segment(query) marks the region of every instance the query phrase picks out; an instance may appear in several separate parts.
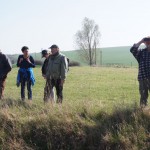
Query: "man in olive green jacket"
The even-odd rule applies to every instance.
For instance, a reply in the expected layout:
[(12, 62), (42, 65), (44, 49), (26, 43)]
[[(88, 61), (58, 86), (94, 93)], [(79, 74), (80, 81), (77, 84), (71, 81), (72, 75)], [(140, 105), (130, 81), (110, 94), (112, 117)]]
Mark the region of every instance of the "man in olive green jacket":
[(46, 77), (48, 81), (50, 86), (50, 91), (54, 86), (56, 89), (57, 99), (57, 103), (62, 103), (63, 97), (63, 87), (66, 77), (66, 76), (68, 69), (68, 63), (66, 57), (64, 55), (60, 54), (59, 49), (60, 48), (56, 45), (53, 45), (50, 47), (52, 55), (50, 56), (47, 69), (46, 73)]

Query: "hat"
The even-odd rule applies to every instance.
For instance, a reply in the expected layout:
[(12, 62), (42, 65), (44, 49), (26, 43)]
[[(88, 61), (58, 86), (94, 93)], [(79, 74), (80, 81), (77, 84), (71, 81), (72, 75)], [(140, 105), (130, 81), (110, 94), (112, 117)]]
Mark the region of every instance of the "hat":
[(51, 46), (50, 49), (55, 48), (59, 48), (57, 44), (56, 46), (55, 44)]
[(48, 50), (42, 50), (41, 55), (42, 53), (42, 58), (46, 55), (48, 54)]

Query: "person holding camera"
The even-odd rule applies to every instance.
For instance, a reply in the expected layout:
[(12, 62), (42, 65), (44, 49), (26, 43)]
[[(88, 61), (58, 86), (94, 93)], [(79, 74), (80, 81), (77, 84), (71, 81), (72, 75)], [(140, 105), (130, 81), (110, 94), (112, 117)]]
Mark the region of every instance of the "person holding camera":
[[(145, 37), (147, 38), (144, 38), (140, 41), (132, 46), (130, 50), (130, 51), (136, 59), (139, 65), (138, 78), (139, 84), (140, 100), (140, 104), (142, 107), (147, 106), (148, 93), (150, 90), (150, 37)], [(142, 49), (139, 49), (139, 48), (141, 44), (145, 44), (146, 47)]]
[(34, 60), (32, 56), (30, 56), (28, 50), (29, 52), (29, 48), (27, 46), (23, 46), (21, 50), (23, 54), (18, 57), (17, 66), (18, 67), (20, 68), (18, 72), (17, 81), (17, 86), (19, 87), (21, 83), (21, 98), (23, 102), (25, 99), (25, 86), (27, 82), (28, 97), (28, 100), (32, 100), (32, 90), (31, 86), (34, 85), (35, 81), (35, 80), (32, 68), (36, 67), (35, 66)]
[(0, 52), (0, 99), (3, 99), (4, 97), (4, 93), (5, 83), (7, 76), (7, 74), (11, 71), (12, 67), (12, 64), (10, 60), (6, 55), (1, 52), (1, 49)]

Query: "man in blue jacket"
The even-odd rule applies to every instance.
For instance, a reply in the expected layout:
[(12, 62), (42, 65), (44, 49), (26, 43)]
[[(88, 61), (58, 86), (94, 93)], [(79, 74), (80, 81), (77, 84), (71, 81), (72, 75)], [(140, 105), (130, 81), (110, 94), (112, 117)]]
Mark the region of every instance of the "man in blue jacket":
[[(150, 90), (150, 37), (145, 37), (147, 38), (144, 38), (140, 41), (132, 46), (130, 50), (130, 51), (136, 59), (138, 61), (139, 67), (139, 71), (138, 75), (139, 85), (140, 99), (140, 104), (142, 107), (147, 105), (148, 93)], [(139, 47), (141, 44), (145, 44), (146, 47), (142, 49), (139, 49)]]

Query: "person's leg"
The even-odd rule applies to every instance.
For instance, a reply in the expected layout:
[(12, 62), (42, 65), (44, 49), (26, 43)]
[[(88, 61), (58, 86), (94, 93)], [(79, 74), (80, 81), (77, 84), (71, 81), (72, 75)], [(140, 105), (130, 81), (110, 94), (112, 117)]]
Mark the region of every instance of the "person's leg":
[(50, 93), (50, 101), (55, 102), (55, 95), (54, 88), (51, 88)]
[(3, 97), (2, 94), (3, 96), (3, 87), (2, 89), (3, 82), (1, 78), (0, 80), (0, 99), (4, 98)]
[(53, 88), (54, 84), (52, 86), (51, 80), (46, 80), (46, 84), (44, 90), (44, 102), (48, 102), (49, 101), (51, 96), (51, 92)]
[(49, 98), (51, 103), (54, 103), (55, 101), (54, 87), (56, 87), (55, 82), (54, 78), (53, 80), (52, 78), (49, 83)]
[(24, 102), (25, 98), (25, 84), (26, 82), (23, 78), (21, 81), (21, 98)]
[(28, 100), (32, 100), (32, 85), (31, 81), (27, 81), (27, 85), (28, 95)]
[(63, 86), (59, 85), (61, 84), (61, 79), (57, 79), (59, 80), (56, 80), (56, 85), (55, 83), (56, 88), (57, 98), (57, 103), (62, 103), (63, 97)]
[(6, 78), (5, 76), (4, 78), (0, 79), (0, 99), (3, 99), (4, 97), (4, 91)]
[(150, 93), (150, 77), (147, 82), (148, 82), (148, 89)]
[(147, 105), (148, 93), (148, 80), (141, 80), (139, 81), (139, 85), (140, 97), (141, 95), (140, 100), (140, 104), (141, 106), (145, 105), (146, 106)]
[(44, 99), (43, 97), (44, 102), (47, 102), (48, 100), (48, 83), (46, 79), (46, 83), (44, 89)]

